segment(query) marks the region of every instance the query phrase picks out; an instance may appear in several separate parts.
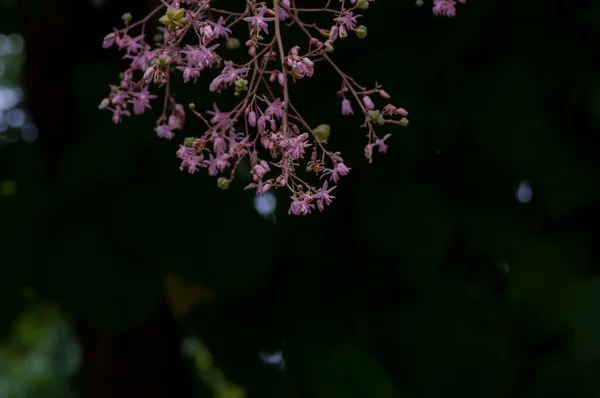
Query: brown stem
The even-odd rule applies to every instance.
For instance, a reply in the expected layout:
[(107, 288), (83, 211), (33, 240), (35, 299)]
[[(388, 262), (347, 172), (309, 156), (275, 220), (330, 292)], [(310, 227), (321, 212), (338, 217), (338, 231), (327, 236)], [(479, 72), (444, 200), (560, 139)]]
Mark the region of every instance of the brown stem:
[(285, 64), (285, 54), (282, 41), (281, 34), (281, 30), (279, 16), (279, 0), (274, 0), (275, 6), (274, 5), (275, 17), (275, 35), (278, 47), (281, 64), (282, 72), (284, 76), (283, 88), (284, 102), (284, 110), (282, 123), (283, 127), (283, 131), (282, 132), (285, 138), (287, 138), (288, 120), (288, 108), (289, 100), (288, 83), (287, 68)]

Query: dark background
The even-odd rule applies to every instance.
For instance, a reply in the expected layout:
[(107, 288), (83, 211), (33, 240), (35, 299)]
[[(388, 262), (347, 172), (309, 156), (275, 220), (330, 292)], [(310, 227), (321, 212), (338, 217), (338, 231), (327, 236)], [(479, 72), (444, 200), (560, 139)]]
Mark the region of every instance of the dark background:
[[(331, 124), (330, 146), (340, 149), (352, 171), (336, 191), (337, 200), (325, 213), (302, 217), (288, 217), (286, 192), (279, 192), (275, 221), (261, 218), (253, 208), (253, 196), (236, 180), (228, 191), (217, 190), (215, 178), (179, 172), (175, 152), (183, 137), (196, 135), (200, 125), (194, 120), (171, 142), (158, 139), (153, 131), (156, 114), (130, 118), (116, 127), (98, 105), (123, 68), (119, 53), (101, 48), (102, 39), (128, 10), (138, 19), (153, 5), (145, 1), (107, 1), (101, 8), (85, 1), (53, 0), (0, 1), (0, 33), (20, 33), (25, 39), (25, 62), (20, 75), (29, 112), (40, 133), (37, 142), (4, 143), (0, 150), (0, 181), (14, 181), (17, 191), (0, 197), (0, 322), (4, 334), (27, 305), (22, 289), (31, 288), (41, 300), (54, 302), (71, 321), (83, 353), (83, 363), (72, 382), (81, 397), (217, 397), (180, 352), (184, 335), (197, 335), (212, 352), (214, 363), (232, 383), (245, 387), (248, 397), (382, 398), (403, 397), (600, 397), (600, 286), (597, 246), (600, 100), (599, 58), (600, 2), (469, 0), (452, 20), (431, 16), (429, 1), (421, 8), (411, 1), (377, 0), (361, 20), (369, 29), (368, 39), (340, 41), (333, 57), (345, 71), (365, 85), (379, 82), (410, 115), (407, 129), (393, 129), (388, 155), (376, 155), (372, 166), (363, 159), (364, 134), (358, 118), (340, 117), (336, 76), (320, 64), (313, 80), (297, 85), (292, 98), (311, 124)], [(213, 102), (203, 84), (180, 88), (180, 95), (204, 109)], [(286, 370), (262, 364), (258, 352), (283, 350)], [(525, 180), (534, 192), (530, 203), (519, 203), (514, 195)]]

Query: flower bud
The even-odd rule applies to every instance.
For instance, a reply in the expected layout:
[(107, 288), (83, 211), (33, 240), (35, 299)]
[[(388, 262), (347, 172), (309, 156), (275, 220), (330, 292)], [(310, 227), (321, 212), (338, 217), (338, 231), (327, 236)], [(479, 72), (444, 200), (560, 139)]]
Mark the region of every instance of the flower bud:
[(370, 98), (369, 96), (365, 95), (362, 99), (365, 107), (370, 110), (375, 108), (374, 104)]
[(250, 111), (248, 115), (248, 123), (251, 125), (249, 126), (255, 127), (257, 123), (256, 113), (254, 111)]
[(367, 27), (363, 25), (359, 25), (355, 30), (355, 32), (358, 38), (363, 39), (367, 36)]
[(234, 50), (232, 49), (236, 49), (240, 47), (240, 40), (234, 37), (231, 37), (227, 39), (226, 44), (227, 49)]
[(223, 190), (227, 190), (229, 187), (231, 180), (228, 179), (224, 177), (219, 177), (217, 180), (217, 187)]
[(103, 99), (99, 106), (99, 109), (105, 109), (109, 104), (109, 100), (110, 99), (107, 98)]
[(190, 103), (188, 106), (190, 110), (193, 110), (191, 111), (195, 110), (196, 107), (194, 103)]
[(329, 33), (329, 40), (334, 41), (338, 38), (339, 33), (339, 29), (337, 26), (337, 25), (332, 27)]
[(192, 137), (186, 137), (184, 141), (184, 146), (190, 148), (192, 148), (193, 147), (196, 140), (196, 138)]
[(131, 13), (124, 13), (121, 17), (125, 24), (129, 24), (131, 22), (132, 18), (132, 17)]
[(401, 116), (407, 116), (408, 114), (408, 112), (403, 108), (397, 108), (395, 112), (397, 112), (395, 113)]
[(363, 10), (367, 10), (369, 7), (369, 2), (366, 0), (358, 0), (356, 7), (359, 9)]
[(155, 72), (155, 68), (152, 66), (148, 68), (147, 69), (143, 76), (144, 81), (148, 82), (152, 80)]
[(385, 121), (379, 110), (369, 110), (367, 113), (367, 117), (369, 122), (374, 123), (381, 125), (385, 124)]
[(248, 89), (248, 82), (246, 79), (242, 78), (238, 79), (237, 79), (235, 83), (235, 91), (238, 93), (249, 90)]
[(354, 113), (352, 109), (350, 101), (348, 99), (344, 99), (342, 103), (342, 111), (341, 111), (343, 115), (350, 115)]
[(329, 138), (330, 134), (330, 126), (326, 124), (321, 124), (314, 129), (313, 132), (318, 140), (321, 141), (325, 141)]
[(390, 95), (384, 90), (380, 90), (379, 93), (381, 97), (385, 99), (389, 99), (390, 97)]
[(408, 125), (409, 121), (408, 119), (403, 117), (399, 122), (399, 123), (402, 127), (406, 127)]

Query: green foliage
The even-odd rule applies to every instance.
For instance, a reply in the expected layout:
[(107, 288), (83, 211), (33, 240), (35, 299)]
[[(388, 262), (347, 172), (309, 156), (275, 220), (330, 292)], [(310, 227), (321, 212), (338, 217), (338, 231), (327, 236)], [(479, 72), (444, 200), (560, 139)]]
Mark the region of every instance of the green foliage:
[(310, 353), (305, 363), (305, 371), (307, 378), (307, 385), (316, 398), (360, 398), (368, 395), (384, 398), (392, 398), (394, 394), (394, 388), (389, 376), (373, 354), (365, 347), (352, 343), (341, 342), (332, 346), (323, 347)]

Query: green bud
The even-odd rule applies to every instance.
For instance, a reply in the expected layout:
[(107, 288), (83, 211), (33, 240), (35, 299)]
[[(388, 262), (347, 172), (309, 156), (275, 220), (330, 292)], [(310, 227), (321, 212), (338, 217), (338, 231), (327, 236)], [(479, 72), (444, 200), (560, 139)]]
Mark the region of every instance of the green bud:
[(165, 56), (167, 57), (160, 57), (157, 59), (155, 59), (156, 63), (156, 64), (159, 70), (164, 72), (167, 71), (168, 68), (172, 60), (173, 59), (169, 56)]
[(168, 7), (168, 8), (165, 15), (171, 19), (169, 20), (175, 21), (179, 21), (183, 18), (185, 14), (185, 10), (184, 8), (180, 8)]
[(381, 125), (385, 124), (385, 121), (379, 110), (370, 110), (367, 112), (368, 120), (369, 122), (374, 123)]
[(359, 9), (363, 10), (367, 10), (369, 7), (369, 2), (366, 0), (358, 0), (356, 7)]
[(235, 83), (235, 87), (236, 93), (240, 93), (248, 90), (248, 82), (246, 79), (240, 78), (241, 79), (237, 79)]
[(334, 47), (331, 45), (327, 45), (325, 49), (326, 52), (330, 53), (334, 51)]
[(132, 18), (132, 17), (131, 13), (126, 13), (121, 16), (123, 17), (121, 17), (125, 24), (129, 24), (131, 22)]
[(217, 180), (217, 187), (223, 190), (227, 190), (229, 187), (231, 180), (228, 179), (224, 177), (219, 177)]
[(194, 143), (196, 139), (195, 137), (186, 137), (184, 141), (184, 145), (187, 147), (193, 147)]
[(408, 125), (409, 121), (408, 119), (403, 117), (399, 122), (402, 127), (406, 127)]
[(321, 124), (314, 129), (313, 132), (318, 140), (321, 141), (325, 141), (329, 138), (331, 129), (329, 125), (325, 124)]
[(363, 25), (359, 25), (355, 30), (355, 32), (358, 38), (363, 39), (367, 36), (367, 27)]
[(240, 40), (236, 38), (232, 37), (226, 41), (226, 45), (227, 49), (233, 50), (234, 49), (238, 49), (240, 46)]
[(189, 109), (194, 110), (195, 110), (196, 107), (194, 103), (191, 103), (188, 105)]

